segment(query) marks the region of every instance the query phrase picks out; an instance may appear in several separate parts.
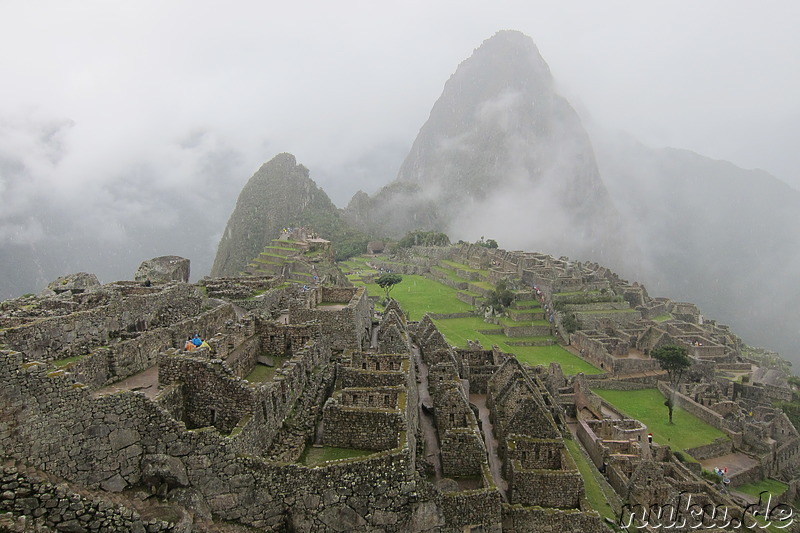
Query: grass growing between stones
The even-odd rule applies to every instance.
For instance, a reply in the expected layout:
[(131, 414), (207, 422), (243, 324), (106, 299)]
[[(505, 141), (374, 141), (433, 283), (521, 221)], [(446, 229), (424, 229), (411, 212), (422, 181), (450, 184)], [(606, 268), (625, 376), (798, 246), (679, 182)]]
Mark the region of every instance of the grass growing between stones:
[(300, 460), (300, 463), (310, 466), (315, 466), (326, 462), (331, 461), (361, 457), (373, 454), (373, 451), (344, 448), (332, 447), (327, 446), (319, 447), (308, 446)]
[(598, 478), (599, 474), (596, 470), (589, 462), (580, 449), (580, 445), (576, 441), (569, 439), (564, 439), (565, 445), (572, 456), (584, 481), (586, 499), (595, 511), (596, 510), (602, 516), (616, 522), (617, 518), (612, 507), (608, 501), (609, 498), (604, 491)]
[(280, 367), (283, 362), (289, 358), (285, 357), (274, 357), (274, 366), (270, 366), (259, 363), (253, 369), (245, 378), (245, 380), (251, 383), (260, 383), (271, 380), (274, 376), (276, 369)]
[(70, 357), (52, 361), (52, 364), (57, 368), (62, 368), (84, 357), (87, 354), (72, 356)]
[(723, 432), (704, 422), (681, 408), (675, 407), (673, 416), (674, 424), (670, 426), (668, 416), (668, 408), (664, 405), (665, 397), (656, 389), (647, 389), (627, 391), (596, 389), (592, 390), (628, 417), (637, 419), (646, 425), (657, 443), (670, 446), (672, 450), (682, 452), (686, 449), (712, 443), (718, 437), (727, 438)]

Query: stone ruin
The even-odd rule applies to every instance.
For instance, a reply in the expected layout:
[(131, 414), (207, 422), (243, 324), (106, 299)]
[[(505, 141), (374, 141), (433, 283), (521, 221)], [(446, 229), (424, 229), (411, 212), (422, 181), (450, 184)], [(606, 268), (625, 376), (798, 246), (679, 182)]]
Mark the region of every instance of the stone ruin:
[[(616, 417), (589, 388), (597, 379), (621, 387), (653, 386), (660, 372), (644, 364), (652, 347), (677, 342), (691, 347), (703, 380), (686, 384), (677, 395), (682, 406), (727, 432), (731, 439), (691, 453), (712, 458), (731, 449), (751, 450), (759, 459), (751, 471), (740, 474), (737, 483), (791, 470), (797, 463), (799, 435), (783, 413), (763, 403), (786, 395), (780, 384), (745, 382), (727, 385), (713, 377), (717, 371), (746, 371), (738, 353), (740, 341), (725, 328), (701, 317), (693, 306), (650, 299), (643, 287), (625, 282), (601, 267), (535, 254), (463, 247), (455, 258), (468, 265), (489, 265), (498, 276), (541, 287), (541, 300), (555, 310), (553, 295), (566, 288), (614, 291), (640, 318), (612, 318), (628, 310), (602, 307), (609, 302), (579, 303), (606, 317), (572, 335), (576, 352), (607, 367), (601, 378), (565, 377), (558, 366), (529, 369), (498, 348), (471, 343), (466, 350), (450, 347), (428, 315), (417, 323), (408, 321), (396, 302), (391, 302), (378, 322), (364, 289), (318, 285), (308, 289), (278, 276), (252, 275), (199, 281), (121, 282), (4, 302), (0, 308), (0, 451), (4, 461), (3, 484), (23, 489), (4, 491), (0, 511), (10, 512), (0, 526), (11, 528), (49, 527), (67, 531), (232, 531), (241, 526), (266, 531), (607, 531), (600, 515), (589, 507), (571, 445), (570, 419), (575, 419), (575, 437), (620, 500), (639, 505), (673, 501), (684, 491), (706, 504), (737, 505), (701, 479), (692, 465), (682, 463), (668, 448), (646, 442), (646, 428), (637, 421)], [(331, 447), (360, 450), (361, 456), (315, 463), (308, 458)], [(198, 332), (210, 347), (184, 351), (185, 340)], [(659, 322), (652, 320), (666, 311), (674, 318)]]

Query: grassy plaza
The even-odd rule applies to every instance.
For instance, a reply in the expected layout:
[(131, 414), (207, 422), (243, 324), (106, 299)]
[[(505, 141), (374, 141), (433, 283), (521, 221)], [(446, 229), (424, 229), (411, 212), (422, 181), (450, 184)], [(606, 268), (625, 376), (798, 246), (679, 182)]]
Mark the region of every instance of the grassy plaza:
[[(520, 362), (533, 366), (540, 365), (548, 366), (552, 361), (559, 363), (566, 374), (574, 374), (581, 372), (588, 374), (597, 374), (603, 372), (556, 344), (552, 337), (507, 337), (503, 331), (503, 326), (485, 322), (479, 315), (466, 317), (434, 319), (435, 324), (451, 345), (461, 348), (467, 347), (467, 340), (478, 341), (487, 349), (496, 344), (502, 351), (514, 354)], [(426, 314), (454, 314), (474, 312), (474, 307), (458, 299), (459, 290), (422, 275), (403, 275), (403, 281), (394, 287), (390, 294), (407, 314), (409, 320), (418, 321)], [(362, 278), (370, 275), (377, 276), (380, 272), (368, 266), (366, 257), (356, 257), (339, 265), (354, 284), (366, 286), (369, 295), (384, 298), (384, 290), (374, 283), (366, 283)], [(450, 266), (466, 271), (482, 272), (457, 263), (444, 261)], [(484, 281), (476, 282), (472, 284), (491, 285)], [(509, 312), (518, 313), (523, 311), (510, 308)], [(507, 318), (507, 324), (516, 324)], [(454, 270), (446, 269), (454, 275)], [(543, 321), (531, 322), (547, 324)], [(518, 343), (532, 344), (522, 346)]]
[(641, 421), (653, 435), (654, 441), (660, 444), (670, 446), (673, 450), (682, 452), (687, 449), (711, 443), (718, 437), (727, 438), (724, 433), (677, 406), (674, 409), (673, 420), (675, 424), (669, 425), (668, 410), (664, 404), (665, 398), (656, 388), (629, 391), (596, 389), (592, 390), (615, 407), (626, 416)]

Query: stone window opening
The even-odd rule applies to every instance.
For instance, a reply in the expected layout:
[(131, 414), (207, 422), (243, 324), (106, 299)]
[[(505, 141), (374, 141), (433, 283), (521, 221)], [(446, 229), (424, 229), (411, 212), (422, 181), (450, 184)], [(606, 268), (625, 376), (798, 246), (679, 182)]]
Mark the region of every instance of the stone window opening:
[(367, 362), (365, 361), (363, 362), (362, 363), (362, 370), (366, 370), (367, 368)]
[(387, 393), (385, 396), (384, 394), (384, 407), (390, 407), (390, 397)]
[(380, 371), (380, 362), (378, 361), (376, 361), (375, 365), (375, 369), (376, 371)]

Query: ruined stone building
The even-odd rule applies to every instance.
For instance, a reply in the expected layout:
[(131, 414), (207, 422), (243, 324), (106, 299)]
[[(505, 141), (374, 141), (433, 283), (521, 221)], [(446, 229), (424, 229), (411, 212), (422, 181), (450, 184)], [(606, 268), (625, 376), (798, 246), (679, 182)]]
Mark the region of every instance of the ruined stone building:
[[(572, 453), (585, 453), (621, 501), (645, 505), (688, 491), (713, 505), (736, 505), (700, 479), (694, 467), (681, 463), (668, 448), (647, 443), (642, 423), (614, 416), (590, 388), (597, 380), (620, 387), (656, 386), (660, 374), (647, 354), (664, 343), (680, 343), (693, 348), (695, 378), (677, 392), (680, 404), (727, 432), (731, 439), (694, 452), (699, 457), (745, 449), (757, 456), (756, 465), (741, 481), (789, 471), (797, 463), (798, 433), (781, 411), (764, 405), (767, 399), (786, 397), (780, 382), (761, 382), (739, 355), (740, 341), (723, 326), (702, 318), (694, 306), (649, 298), (643, 287), (621, 280), (603, 268), (535, 254), (464, 246), (427, 252), (406, 268), (428, 269), (446, 254), (514, 285), (521, 298), (538, 298), (554, 318), (551, 327), (567, 337), (587, 360), (602, 364), (607, 372), (599, 377), (564, 376), (559, 366), (527, 368), (506, 352), (471, 342), (465, 350), (450, 347), (429, 316), (411, 323), (396, 302), (390, 302), (378, 320), (364, 288), (287, 282), (282, 276), (253, 275), (208, 279), (194, 285), (149, 271), (146, 281), (100, 284), (88, 277), (56, 281), (57, 290), (0, 304), (0, 450), (4, 463), (0, 512), (11, 512), (0, 525), (20, 531), (36, 527), (72, 531), (239, 531), (243, 527), (264, 531), (577, 531), (593, 533), (607, 530), (602, 518), (587, 502), (584, 481)], [(569, 337), (560, 321), (566, 312), (595, 317)], [(591, 287), (599, 301), (559, 301), (558, 293)], [(354, 458), (314, 460), (315, 454), (339, 447), (359, 452)], [(718, 372), (741, 372), (752, 378), (725, 385)], [(186, 340), (198, 333), (208, 345), (186, 351)], [(669, 320), (652, 320), (669, 311)]]

